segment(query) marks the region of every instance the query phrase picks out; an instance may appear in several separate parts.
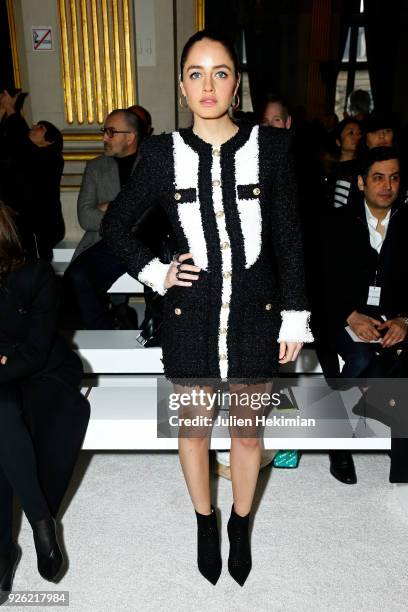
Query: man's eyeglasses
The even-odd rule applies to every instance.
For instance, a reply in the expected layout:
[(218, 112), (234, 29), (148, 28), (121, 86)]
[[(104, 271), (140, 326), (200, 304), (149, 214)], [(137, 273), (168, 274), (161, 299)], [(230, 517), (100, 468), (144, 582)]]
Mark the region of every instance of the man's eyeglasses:
[(109, 138), (113, 138), (115, 135), (116, 134), (121, 134), (126, 133), (124, 134), (129, 134), (132, 132), (128, 131), (123, 131), (113, 129), (115, 128), (109, 127), (104, 127), (99, 130), (105, 135), (106, 134)]

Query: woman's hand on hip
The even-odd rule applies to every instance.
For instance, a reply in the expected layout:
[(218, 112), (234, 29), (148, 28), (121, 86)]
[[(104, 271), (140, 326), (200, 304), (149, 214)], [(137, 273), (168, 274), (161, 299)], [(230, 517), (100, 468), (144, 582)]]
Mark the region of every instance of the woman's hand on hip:
[(279, 359), (279, 364), (285, 364), (291, 361), (294, 362), (298, 356), (300, 351), (303, 346), (303, 342), (280, 342)]
[(164, 285), (166, 289), (176, 285), (181, 286), (192, 286), (192, 281), (195, 281), (199, 279), (198, 273), (202, 270), (198, 267), (188, 263), (182, 263), (192, 258), (192, 253), (186, 253), (178, 256), (178, 259), (173, 261), (170, 266), (166, 276)]

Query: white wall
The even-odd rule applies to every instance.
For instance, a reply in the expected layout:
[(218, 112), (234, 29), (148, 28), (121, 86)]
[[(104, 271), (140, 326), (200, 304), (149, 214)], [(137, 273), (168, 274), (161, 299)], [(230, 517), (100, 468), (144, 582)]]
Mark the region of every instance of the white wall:
[(136, 30), (137, 98), (139, 104), (147, 108), (152, 116), (154, 129), (156, 134), (171, 131), (175, 128), (174, 60), (174, 27), (173, 0), (134, 0)]
[[(181, 53), (184, 45), (188, 39), (195, 31), (195, 22), (196, 18), (195, 11), (195, 1), (177, 0), (177, 65), (176, 78), (178, 82), (180, 68), (179, 66)], [(180, 91), (178, 87), (176, 100), (178, 117), (178, 127), (190, 127), (192, 120), (192, 115), (189, 109), (181, 108), (179, 102)]]
[[(65, 126), (63, 91), (61, 74), (58, 8), (56, 0), (16, 0), (16, 11), (17, 31), (22, 33), (22, 38), (19, 37), (20, 49), (20, 61), (23, 66), (23, 88), (30, 93), (26, 103), (28, 107), (26, 115), (35, 122), (41, 119), (49, 120), (62, 130)], [(53, 49), (49, 51), (34, 51), (32, 41), (32, 26), (51, 26), (53, 35)]]

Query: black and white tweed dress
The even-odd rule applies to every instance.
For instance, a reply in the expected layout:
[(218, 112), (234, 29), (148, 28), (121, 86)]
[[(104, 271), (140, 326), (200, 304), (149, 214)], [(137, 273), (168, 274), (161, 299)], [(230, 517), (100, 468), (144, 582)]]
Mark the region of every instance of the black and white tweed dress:
[[(290, 138), (286, 130), (257, 126), (240, 128), (236, 135), (219, 147), (212, 146), (196, 136), (191, 128), (150, 138), (142, 147), (140, 161), (129, 183), (110, 205), (102, 223), (102, 238), (126, 266), (130, 274), (165, 296), (162, 342), (165, 375), (171, 380), (208, 378), (253, 380), (277, 374), (279, 341), (312, 341), (304, 282), (302, 246), (296, 200), (296, 189), (289, 150)], [(141, 241), (133, 238), (132, 227), (152, 201), (157, 201), (165, 210), (173, 227), (180, 253), (192, 252), (195, 265), (202, 269), (199, 279), (190, 287), (175, 286), (166, 291), (163, 286), (168, 267), (152, 254)]]

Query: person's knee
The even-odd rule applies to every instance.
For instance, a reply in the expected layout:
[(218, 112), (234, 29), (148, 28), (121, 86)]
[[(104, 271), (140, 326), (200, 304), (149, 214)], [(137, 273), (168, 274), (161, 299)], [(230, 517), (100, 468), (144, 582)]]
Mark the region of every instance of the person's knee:
[[(236, 447), (240, 447), (246, 450), (251, 450), (256, 449), (259, 445), (259, 438), (254, 435), (253, 437), (241, 437), (236, 435), (235, 431), (231, 436), (231, 441)], [(246, 434), (247, 436), (247, 431)]]
[(80, 261), (76, 260), (68, 266), (65, 272), (65, 280), (75, 288), (81, 288), (90, 284), (89, 276), (87, 273), (87, 269), (82, 265)]
[(21, 400), (21, 396), (20, 391), (18, 386), (12, 383), (5, 383), (0, 385), (0, 422), (2, 417), (7, 415), (11, 412), (18, 412), (20, 409)]
[(66, 283), (70, 286), (74, 287), (74, 288), (81, 284), (82, 280), (82, 275), (80, 269), (78, 272), (78, 268), (72, 267), (74, 266), (69, 266), (66, 270), (64, 275), (64, 279)]
[(194, 428), (193, 430), (190, 428), (182, 428), (179, 432), (179, 440), (185, 440), (189, 445), (200, 446), (207, 446), (210, 433), (210, 429), (204, 427), (202, 428)]
[(369, 367), (373, 360), (373, 356), (371, 352), (365, 351), (359, 351), (352, 354), (346, 362), (348, 369), (353, 371), (354, 376), (358, 376), (361, 374)]

